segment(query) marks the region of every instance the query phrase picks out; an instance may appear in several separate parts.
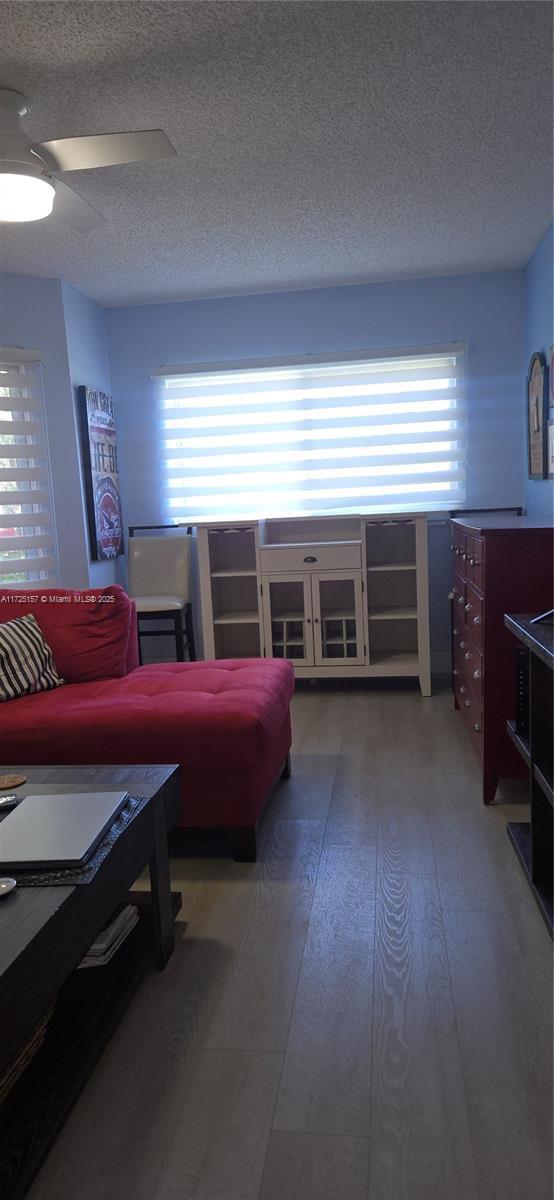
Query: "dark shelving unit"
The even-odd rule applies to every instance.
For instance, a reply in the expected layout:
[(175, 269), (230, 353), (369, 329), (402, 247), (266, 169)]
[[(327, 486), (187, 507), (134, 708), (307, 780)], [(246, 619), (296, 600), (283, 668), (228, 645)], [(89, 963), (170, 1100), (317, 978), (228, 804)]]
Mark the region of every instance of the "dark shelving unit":
[(530, 822), (509, 822), (507, 828), (508, 835), (527, 878), (532, 892), (551, 935), (553, 931), (553, 774), (554, 740), (553, 701), (554, 632), (552, 619), (538, 622), (529, 616), (505, 616), (505, 626), (516, 636), (528, 655), (528, 670), (525, 674), (525, 694), (521, 696), (520, 673), (518, 684), (518, 720), (507, 721), (507, 732), (528, 767), (529, 775)]

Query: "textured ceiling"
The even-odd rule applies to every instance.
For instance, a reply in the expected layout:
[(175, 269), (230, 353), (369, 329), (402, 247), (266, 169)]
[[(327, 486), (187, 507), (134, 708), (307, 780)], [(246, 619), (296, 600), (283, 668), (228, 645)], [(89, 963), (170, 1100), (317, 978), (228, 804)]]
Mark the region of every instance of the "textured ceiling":
[(5, 270), (62, 277), (105, 305), (513, 267), (524, 263), (551, 219), (551, 7), (549, 3), (457, 0), (362, 2), (223, 2), (95, 2), (89, 3), (1, 3), (0, 84), (25, 91), (33, 107), (25, 127), (33, 140), (125, 129), (163, 127), (177, 149), (177, 159), (69, 174), (63, 177), (108, 218), (106, 226), (81, 236), (50, 218), (31, 226), (1, 228), (0, 260)]

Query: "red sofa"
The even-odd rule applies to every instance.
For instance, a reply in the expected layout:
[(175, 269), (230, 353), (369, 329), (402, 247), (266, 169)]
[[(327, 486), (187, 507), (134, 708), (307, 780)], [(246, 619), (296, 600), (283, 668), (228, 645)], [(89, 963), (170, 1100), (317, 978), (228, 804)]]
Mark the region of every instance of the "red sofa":
[(57, 668), (67, 683), (62, 687), (3, 703), (0, 707), (0, 764), (48, 764), (181, 763), (183, 786), (182, 827), (223, 827), (230, 833), (236, 858), (252, 860), (255, 855), (255, 828), (275, 781), (288, 771), (291, 732), (289, 706), (294, 688), (293, 668), (282, 660), (246, 659), (139, 666), (135, 606), (122, 588), (115, 586), (82, 593), (59, 589), (31, 592), (0, 592), (0, 623), (33, 612), (52, 650)]

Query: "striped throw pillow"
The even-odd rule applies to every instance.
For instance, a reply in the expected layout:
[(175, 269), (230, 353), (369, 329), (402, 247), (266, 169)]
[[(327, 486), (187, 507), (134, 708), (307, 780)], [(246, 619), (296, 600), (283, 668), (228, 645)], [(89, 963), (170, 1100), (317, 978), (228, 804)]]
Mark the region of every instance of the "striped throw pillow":
[(0, 702), (14, 699), (24, 695), (54, 688), (64, 683), (56, 669), (51, 651), (34, 616), (30, 614), (0, 624)]

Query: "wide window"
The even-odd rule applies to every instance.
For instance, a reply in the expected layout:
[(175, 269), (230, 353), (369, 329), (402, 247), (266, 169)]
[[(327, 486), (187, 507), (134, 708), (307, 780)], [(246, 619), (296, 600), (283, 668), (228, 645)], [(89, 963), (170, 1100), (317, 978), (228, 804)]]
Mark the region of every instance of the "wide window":
[(43, 408), (40, 365), (37, 361), (19, 361), (19, 353), (14, 352), (8, 357), (0, 359), (0, 587), (23, 587), (30, 584), (55, 585), (58, 581), (57, 554), (51, 496), (50, 473)]
[(459, 508), (465, 497), (465, 413), (463, 399), (463, 347), (450, 347), (445, 350), (389, 356), (291, 361), (160, 372), (161, 452), (166, 514), (177, 521), (194, 522), (305, 514)]

